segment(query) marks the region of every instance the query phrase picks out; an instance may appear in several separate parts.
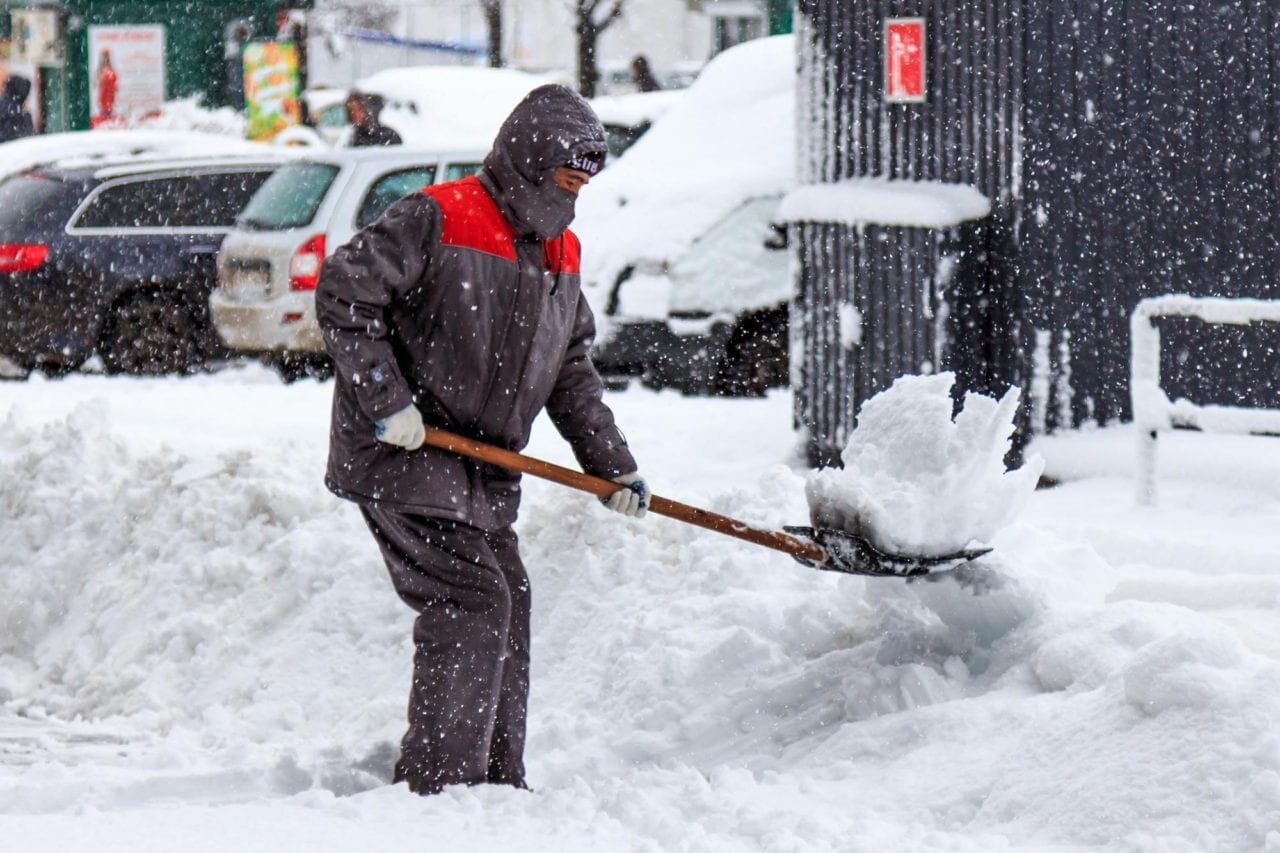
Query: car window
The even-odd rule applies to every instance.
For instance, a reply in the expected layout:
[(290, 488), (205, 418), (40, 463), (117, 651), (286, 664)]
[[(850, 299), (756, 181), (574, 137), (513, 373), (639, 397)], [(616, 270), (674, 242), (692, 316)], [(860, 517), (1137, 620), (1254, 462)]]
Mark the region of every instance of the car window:
[(124, 228), (154, 228), (170, 226), (182, 206), (186, 179), (179, 177), (130, 181), (105, 187), (96, 194), (74, 224), (77, 229)]
[(311, 223), (339, 172), (339, 167), (330, 164), (301, 162), (288, 164), (275, 171), (252, 197), (236, 221), (240, 226), (260, 230), (284, 230), (303, 227)]
[(340, 128), (345, 126), (348, 122), (347, 111), (344, 103), (337, 103), (324, 107), (315, 123), (322, 127), (333, 127)]
[(445, 182), (457, 180), (474, 175), (480, 171), (482, 164), (478, 163), (451, 163), (446, 166), (445, 177)]
[(420, 166), (389, 173), (379, 178), (370, 189), (361, 204), (356, 219), (356, 228), (364, 228), (379, 217), (396, 201), (434, 182), (436, 171), (436, 166)]
[(82, 184), (69, 183), (44, 173), (28, 173), (12, 177), (0, 184), (0, 242), (19, 239), (51, 230), (61, 231), (68, 217), (82, 198), (85, 189)]
[(254, 194), (271, 174), (270, 170), (195, 174), (185, 181), (183, 203), (171, 220), (175, 227), (211, 227), (228, 228), (234, 226), (236, 218)]

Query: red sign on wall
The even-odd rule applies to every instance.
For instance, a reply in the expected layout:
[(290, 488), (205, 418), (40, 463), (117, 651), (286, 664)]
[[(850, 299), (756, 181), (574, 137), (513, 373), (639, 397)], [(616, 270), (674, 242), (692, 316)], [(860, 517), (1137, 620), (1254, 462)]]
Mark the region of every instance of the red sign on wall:
[(926, 23), (923, 17), (891, 18), (885, 20), (884, 31), (884, 97), (887, 102), (906, 103), (917, 103), (926, 101), (927, 60)]

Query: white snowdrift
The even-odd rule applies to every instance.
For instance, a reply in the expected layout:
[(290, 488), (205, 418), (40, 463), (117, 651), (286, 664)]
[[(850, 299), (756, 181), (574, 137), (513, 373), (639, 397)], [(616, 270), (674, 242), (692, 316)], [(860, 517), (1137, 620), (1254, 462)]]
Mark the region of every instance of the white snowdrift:
[[(309, 382), (283, 387), (259, 369), (181, 380), (136, 381), (90, 377), (0, 385), (0, 830), (18, 849), (155, 850), (383, 849), (428, 837), (441, 849), (1033, 849), (1093, 845), (1124, 849), (1264, 849), (1280, 840), (1280, 664), (1246, 648), (1226, 623), (1184, 605), (1113, 597), (1121, 574), (1073, 531), (1014, 523), (995, 536), (1001, 561), (967, 583), (868, 581), (808, 570), (775, 553), (653, 516), (637, 524), (608, 514), (589, 497), (530, 482), (519, 530), (534, 589), (533, 688), (528, 756), (534, 795), (505, 789), (455, 790), (421, 801), (384, 784), (401, 729), (409, 675), (411, 613), (396, 600), (358, 513), (322, 490), (329, 387)], [(791, 437), (788, 396), (756, 401), (692, 400), (672, 394), (630, 393), (609, 398), (657, 490), (766, 527), (794, 521), (806, 512), (801, 474), (773, 462)], [(540, 423), (533, 452), (564, 461), (564, 443)], [(1097, 500), (1059, 489), (1047, 495), (1086, 515)], [(1161, 584), (1161, 568), (1126, 565), (1124, 579)]]
[(845, 467), (820, 470), (809, 477), (806, 488), (813, 524), (866, 536), (885, 551), (926, 556), (949, 554), (972, 544), (989, 543), (1000, 530), (1015, 519), (1036, 487), (1044, 462), (1035, 456), (1017, 470), (1007, 471), (1004, 462), (1014, 428), (1019, 391), (1011, 388), (1000, 401), (973, 392), (965, 395), (962, 410), (952, 418), (954, 373), (927, 376), (905, 376), (864, 404), (841, 457)]

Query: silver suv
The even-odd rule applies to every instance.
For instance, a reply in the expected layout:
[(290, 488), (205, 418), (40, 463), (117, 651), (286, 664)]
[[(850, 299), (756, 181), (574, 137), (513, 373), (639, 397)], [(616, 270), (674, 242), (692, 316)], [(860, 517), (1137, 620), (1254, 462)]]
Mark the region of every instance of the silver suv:
[(218, 286), (210, 298), (211, 319), (221, 339), (234, 351), (266, 357), (288, 380), (329, 371), (315, 312), (314, 293), (324, 258), (381, 215), (393, 202), (430, 184), (456, 180), (478, 172), (485, 152), (481, 150), (419, 150), (397, 147), (342, 149), (292, 162), (277, 171), (252, 198), (223, 244), (218, 257)]

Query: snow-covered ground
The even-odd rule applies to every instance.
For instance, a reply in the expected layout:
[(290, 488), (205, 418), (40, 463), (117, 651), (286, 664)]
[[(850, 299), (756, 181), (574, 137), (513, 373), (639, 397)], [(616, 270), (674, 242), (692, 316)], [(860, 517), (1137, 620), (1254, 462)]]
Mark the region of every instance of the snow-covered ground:
[[(0, 850), (358, 850), (418, 847), (476, 850), (1055, 850), (1280, 851), (1280, 438), (1162, 436), (1159, 508), (1134, 508), (1134, 437), (1126, 427), (1076, 433), (1037, 444), (1058, 487), (1037, 492), (970, 583), (867, 580), (807, 570), (779, 554), (652, 516), (638, 522), (610, 515), (590, 497), (529, 481), (519, 530), (534, 586), (534, 664), (528, 761), (533, 792), (463, 788), (422, 800), (386, 784), (408, 692), (411, 613), (397, 601), (355, 509), (327, 495), (321, 483), (330, 388), (310, 381), (286, 386), (259, 368), (185, 379), (135, 380), (89, 376), (0, 384)], [(767, 526), (807, 521), (787, 394), (756, 400), (696, 399), (632, 389), (609, 398), (656, 491)], [(543, 421), (530, 452), (569, 464), (570, 453)]]

